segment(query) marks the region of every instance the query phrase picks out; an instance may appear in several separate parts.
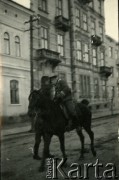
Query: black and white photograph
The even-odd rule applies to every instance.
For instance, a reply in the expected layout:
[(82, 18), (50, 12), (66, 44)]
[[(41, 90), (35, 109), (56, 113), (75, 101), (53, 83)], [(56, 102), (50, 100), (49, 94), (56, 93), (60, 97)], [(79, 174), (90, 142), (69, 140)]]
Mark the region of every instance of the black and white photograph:
[(1, 132), (0, 139), (0, 172), (1, 180), (41, 180), (54, 179), (61, 180), (65, 179), (114, 180), (119, 180), (119, 1), (117, 0), (0, 0), (0, 124)]

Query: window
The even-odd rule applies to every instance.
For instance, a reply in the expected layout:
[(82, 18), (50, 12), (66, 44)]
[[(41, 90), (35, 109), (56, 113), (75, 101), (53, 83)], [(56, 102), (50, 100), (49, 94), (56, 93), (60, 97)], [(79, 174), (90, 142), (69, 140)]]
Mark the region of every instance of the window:
[(80, 90), (80, 96), (83, 97), (84, 92), (83, 88), (84, 90), (83, 81), (83, 77), (84, 76), (80, 75), (80, 84), (79, 88)]
[(92, 2), (90, 2), (89, 6), (92, 8), (94, 8), (94, 1), (92, 0)]
[(119, 77), (119, 68), (117, 68), (117, 74), (116, 72), (118, 79)]
[(19, 104), (19, 90), (18, 85), (19, 85), (17, 80), (11, 80), (10, 83), (10, 94), (11, 104)]
[(59, 78), (63, 80), (66, 80), (66, 74), (62, 72), (59, 73)]
[(47, 49), (48, 47), (48, 32), (47, 28), (43, 27), (41, 27), (41, 47)]
[(115, 96), (115, 87), (113, 85), (111, 88), (111, 98), (114, 98)]
[(115, 50), (115, 58), (117, 61), (118, 57), (118, 52), (119, 51)]
[(62, 15), (62, 0), (57, 0), (57, 16)]
[(99, 96), (99, 86), (98, 79), (96, 77), (94, 80), (94, 98), (100, 97)]
[(93, 19), (91, 22), (91, 35), (95, 35), (95, 21)]
[(20, 39), (17, 35), (15, 38), (15, 52), (17, 57), (21, 56), (20, 47)]
[(107, 94), (106, 91), (107, 93), (106, 88), (106, 81), (104, 80), (102, 80), (102, 97), (105, 98), (107, 97)]
[(95, 48), (93, 48), (93, 65), (96, 66), (97, 64), (97, 52)]
[(63, 55), (64, 57), (64, 46), (63, 39), (63, 35), (58, 35), (58, 51), (62, 57)]
[(83, 15), (83, 28), (86, 32), (88, 30), (87, 17), (87, 16), (84, 12)]
[(40, 5), (40, 6), (43, 11), (47, 11), (47, 0), (41, 0)]
[(80, 88), (79, 86), (80, 92), (80, 96), (83, 97), (90, 97), (90, 77), (89, 76), (81, 75), (80, 76)]
[(119, 84), (117, 87), (117, 95), (119, 98)]
[(89, 49), (88, 44), (84, 44), (84, 51), (83, 54), (84, 52), (83, 57), (84, 62), (89, 62)]
[(10, 38), (8, 33), (6, 31), (4, 34), (4, 53), (6, 54), (10, 54)]
[(80, 27), (80, 10), (78, 9), (76, 9), (76, 26), (79, 27)]
[(100, 15), (102, 12), (102, 2), (101, 1), (103, 0), (98, 0), (98, 11)]
[(104, 64), (104, 53), (103, 50), (100, 54), (100, 66), (104, 66), (105, 62)]
[(114, 77), (114, 67), (111, 67), (111, 72), (112, 72), (110, 77)]
[(103, 26), (101, 25), (99, 25), (99, 31), (101, 39), (102, 41), (103, 39)]
[(112, 57), (112, 47), (109, 47), (109, 57)]
[(76, 48), (77, 46), (77, 60), (80, 60), (81, 62), (82, 58), (82, 48), (81, 41), (77, 41)]

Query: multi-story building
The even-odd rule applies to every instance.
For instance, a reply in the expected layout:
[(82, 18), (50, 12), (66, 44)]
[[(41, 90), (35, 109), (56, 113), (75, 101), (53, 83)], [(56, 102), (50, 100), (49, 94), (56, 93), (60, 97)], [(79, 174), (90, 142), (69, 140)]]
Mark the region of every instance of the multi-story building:
[(112, 67), (111, 68), (112, 73), (108, 80), (107, 85), (107, 94), (109, 101), (110, 99), (111, 105), (111, 109), (112, 113), (117, 112), (119, 111), (119, 45), (117, 41), (116, 41), (110, 37), (106, 35), (105, 38), (106, 54), (106, 61), (107, 69), (108, 71), (108, 67)]
[[(72, 89), (72, 92), (75, 98), (79, 101), (85, 98), (91, 102), (92, 110), (96, 112), (109, 111), (112, 109), (112, 104), (116, 99), (112, 101), (112, 96), (108, 93), (110, 88), (115, 86), (116, 90), (116, 85), (110, 83), (111, 78), (113, 83), (114, 82), (112, 78), (112, 69), (118, 69), (116, 65), (112, 65), (113, 61), (108, 62), (108, 46), (111, 46), (109, 38), (105, 34), (104, 0), (30, 0), (30, 10), (10, 1), (1, 0), (0, 3), (2, 4), (1, 8), (0, 27), (2, 33), (1, 40), (2, 44), (6, 44), (7, 48), (5, 49), (1, 45), (1, 57), (5, 59), (2, 64), (4, 87), (8, 87), (5, 95), (4, 93), (4, 107), (8, 107), (4, 110), (4, 114), (8, 115), (12, 115), (17, 112), (21, 113), (26, 112), (28, 102), (27, 98), (30, 91), (30, 60), (33, 60), (33, 67), (31, 67), (32, 73), (33, 83), (31, 88), (40, 88), (40, 80), (43, 75), (47, 75), (51, 76), (56, 73), (61, 78), (66, 79), (69, 85)], [(29, 37), (29, 33), (24, 31), (26, 25), (23, 23), (26, 19), (32, 27), (32, 36)], [(12, 80), (17, 83), (16, 88), (13, 93), (12, 88)], [(12, 103), (11, 97), (14, 96), (11, 94), (17, 94), (15, 95), (17, 103)], [(34, 20), (34, 15), (39, 15), (40, 19), (36, 23)], [(29, 52), (30, 39), (32, 43), (31, 51)], [(5, 50), (8, 51), (10, 47), (10, 52), (5, 53)], [(17, 37), (15, 41), (13, 43), (13, 38)], [(116, 51), (117, 46), (113, 43)], [(9, 63), (11, 59), (13, 63)], [(22, 48), (20, 51), (17, 49)], [(116, 59), (116, 56), (112, 58)], [(17, 87), (19, 82), (19, 88)], [(9, 36), (11, 40), (9, 41)], [(11, 86), (9, 85), (11, 81)], [(32, 54), (32, 57), (29, 55)]]
[(27, 112), (28, 104), (28, 96), (30, 92), (30, 64), (29, 57), (30, 51), (29, 32), (25, 32), (25, 29), (29, 28), (27, 26), (26, 28), (24, 23), (29, 17), (31, 13), (32, 15), (32, 11), (12, 1), (0, 0), (0, 62), (1, 76), (1, 80), (2, 80), (0, 84), (1, 86), (0, 91), (1, 89), (1, 100), (0, 109), (2, 109), (2, 116), (10, 116), (22, 114)]
[[(38, 31), (34, 33), (34, 53), (36, 57), (34, 55), (34, 62), (35, 74), (34, 72), (35, 85), (39, 85), (39, 80), (42, 74), (48, 73), (49, 75), (53, 72), (57, 73), (61, 77), (66, 79), (69, 84), (72, 88), (72, 91), (76, 99), (81, 100), (85, 98), (89, 99), (92, 105), (92, 109), (99, 110), (100, 108), (103, 109), (109, 107), (109, 100), (107, 97), (107, 84), (108, 78), (111, 74), (111, 68), (109, 68), (109, 72), (104, 73), (106, 64), (105, 58), (105, 29), (104, 6), (104, 1), (102, 0), (54, 0), (49, 1), (45, 0), (31, 1), (31, 2), (31, 8), (35, 13), (40, 15), (40, 20), (39, 22), (40, 26)], [(58, 51), (59, 55), (55, 56)]]

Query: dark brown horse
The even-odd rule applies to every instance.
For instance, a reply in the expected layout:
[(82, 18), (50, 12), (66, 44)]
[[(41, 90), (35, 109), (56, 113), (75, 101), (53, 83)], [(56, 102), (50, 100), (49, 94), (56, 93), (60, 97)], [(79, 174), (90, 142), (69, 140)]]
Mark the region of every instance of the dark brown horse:
[[(67, 123), (67, 119), (66, 119), (64, 114), (58, 103), (50, 99), (42, 97), (39, 93), (34, 93), (34, 94), (32, 98), (30, 96), (29, 110), (30, 112), (30, 109), (34, 109), (34, 106), (37, 110), (40, 109), (41, 109), (41, 117), (43, 120), (41, 127), (39, 126), (37, 126), (36, 136), (43, 136), (44, 144), (43, 154), (39, 171), (43, 171), (45, 167), (45, 160), (49, 155), (49, 148), (52, 136), (54, 135), (58, 136), (60, 142), (60, 146), (63, 156), (63, 158), (66, 158), (65, 149), (65, 141), (64, 134), (66, 130)], [(94, 148), (94, 134), (91, 129), (91, 113), (88, 107), (85, 105), (81, 103), (76, 103), (76, 110), (77, 114), (79, 117), (79, 122), (72, 122), (74, 123), (72, 129), (76, 129), (76, 131), (81, 141), (81, 153), (80, 157), (83, 158), (84, 154), (84, 137), (82, 133), (82, 129), (80, 127), (79, 129), (79, 124), (83, 127), (88, 134), (90, 138), (91, 142), (91, 149), (93, 156), (96, 156), (96, 152)], [(34, 148), (34, 152), (37, 151), (40, 143), (40, 141), (36, 141), (35, 144)], [(39, 135), (38, 132), (38, 127), (40, 128), (39, 131)]]

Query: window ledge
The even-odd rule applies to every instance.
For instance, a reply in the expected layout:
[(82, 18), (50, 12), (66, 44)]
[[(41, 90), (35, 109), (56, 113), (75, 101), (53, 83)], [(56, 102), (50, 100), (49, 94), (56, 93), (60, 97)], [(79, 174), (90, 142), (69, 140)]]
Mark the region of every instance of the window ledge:
[(44, 10), (40, 7), (38, 7), (38, 11), (39, 10), (47, 14), (49, 14), (47, 10), (46, 11)]
[(23, 104), (9, 104), (9, 106), (21, 106)]

